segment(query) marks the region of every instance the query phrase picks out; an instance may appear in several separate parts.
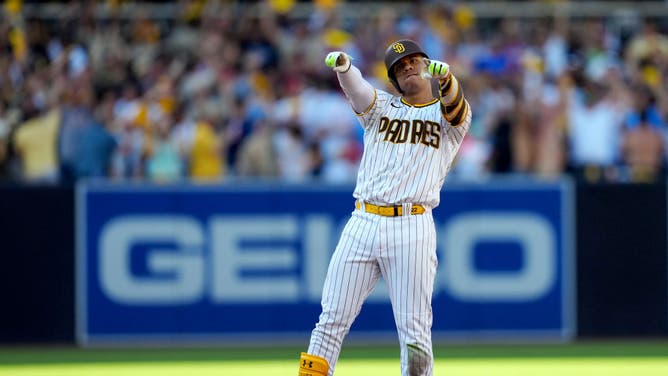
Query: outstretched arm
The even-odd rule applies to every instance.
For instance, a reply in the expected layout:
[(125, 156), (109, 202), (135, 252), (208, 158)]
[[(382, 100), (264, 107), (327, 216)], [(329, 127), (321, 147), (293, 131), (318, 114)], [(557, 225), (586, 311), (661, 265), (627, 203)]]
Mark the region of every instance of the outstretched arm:
[(336, 72), (341, 88), (351, 104), (354, 111), (358, 114), (366, 113), (374, 103), (376, 95), (375, 90), (371, 84), (363, 78), (361, 73), (358, 68), (352, 65), (352, 58), (344, 52), (339, 51), (329, 52), (325, 60), (326, 65), (330, 67)]
[(469, 105), (464, 96), (463, 90), (455, 76), (451, 72), (447, 63), (442, 62), (435, 60), (428, 61), (428, 71), (433, 77), (438, 78), (441, 107), (441, 111), (444, 118), (453, 126), (459, 126), (470, 121), (471, 117)]

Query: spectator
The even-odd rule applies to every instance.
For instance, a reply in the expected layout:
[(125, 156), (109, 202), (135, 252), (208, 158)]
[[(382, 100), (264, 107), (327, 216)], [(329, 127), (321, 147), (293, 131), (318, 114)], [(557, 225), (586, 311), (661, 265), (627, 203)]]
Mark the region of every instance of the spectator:
[(9, 179), (11, 178), (12, 173), (11, 169), (12, 159), (11, 136), (15, 129), (16, 124), (20, 115), (18, 110), (9, 110), (3, 100), (0, 100), (0, 180)]
[[(337, 182), (352, 181), (359, 158), (359, 124), (351, 112), (322, 63), (325, 52), (332, 49), (352, 50), (357, 65), (380, 86), (392, 90), (376, 47), (403, 35), (419, 39), (444, 60), (457, 66), (473, 110), (472, 130), (463, 142), (452, 176), (479, 177), (489, 173), (559, 176), (573, 169), (594, 180), (622, 178), (614, 175), (617, 165), (629, 163), (628, 138), (634, 138), (642, 117), (664, 136), (663, 149), (667, 154), (668, 129), (664, 124), (668, 111), (668, 42), (665, 20), (656, 17), (625, 23), (621, 31), (618, 20), (603, 15), (573, 19), (566, 13), (526, 18), (476, 17), (475, 5), (423, 3), (414, 13), (405, 14), (386, 4), (365, 2), (354, 9), (345, 3), (314, 4), (314, 12), (301, 15), (296, 7), (282, 10), (260, 1), (239, 6), (220, 2), (177, 2), (175, 15), (157, 18), (134, 2), (131, 17), (118, 17), (117, 9), (93, 2), (75, 2), (62, 5), (62, 16), (54, 19), (37, 16), (26, 20), (26, 7), (0, 20), (0, 128), (0, 168), (6, 177), (19, 161), (22, 176), (51, 181), (69, 181), (105, 173), (105, 157), (111, 148), (112, 160), (108, 175), (118, 179), (173, 179), (181, 175), (216, 181), (231, 175), (269, 177), (281, 180)], [(48, 149), (35, 149), (38, 142), (50, 145), (52, 135), (43, 127), (37, 127), (54, 108), (61, 113), (55, 156), (45, 163)], [(632, 91), (637, 101), (646, 100), (638, 86), (650, 91), (651, 105), (636, 103), (631, 110), (627, 92)], [(96, 112), (113, 100), (113, 111), (102, 120)], [(55, 174), (43, 166), (54, 163), (63, 164)], [(583, 78), (574, 83), (571, 73), (577, 71)], [(111, 134), (116, 142), (109, 142), (105, 134)], [(113, 99), (104, 94), (114, 91)]]
[(577, 177), (589, 182), (604, 181), (611, 181), (617, 179), (616, 163), (620, 158), (619, 151), (621, 126), (625, 109), (618, 103), (613, 102), (612, 98), (606, 94), (606, 88), (602, 83), (586, 80), (582, 86), (576, 87), (571, 91), (567, 111), (567, 123), (572, 166)]
[(241, 146), (244, 141), (252, 131), (252, 123), (247, 110), (247, 106), (243, 98), (236, 98), (233, 103), (229, 117), (228, 117), (225, 129), (225, 137), (227, 141), (227, 153), (226, 158), (228, 166), (227, 167), (231, 172), (235, 172), (237, 163), (237, 158)]
[(533, 162), (530, 170), (543, 177), (559, 177), (565, 170), (568, 158), (566, 137), (567, 115), (566, 104), (570, 79), (567, 74), (563, 74), (554, 82), (546, 82), (537, 105), (538, 112), (535, 121), (535, 131), (533, 144)]
[(189, 157), (190, 163), (189, 176), (197, 182), (213, 182), (222, 180), (226, 172), (225, 168), (226, 162), (223, 156), (225, 155), (225, 141), (221, 132), (217, 129), (212, 121), (205, 117), (201, 117), (199, 121), (196, 121), (192, 144), (191, 153)]
[(80, 144), (77, 150), (76, 162), (74, 164), (74, 171), (75, 175), (78, 179), (85, 178), (103, 178), (109, 176), (111, 159), (116, 146), (116, 140), (108, 129), (112, 121), (114, 96), (112, 92), (107, 92), (101, 102), (97, 107), (94, 116), (94, 120), (82, 130)]
[(267, 178), (275, 178), (277, 175), (277, 166), (276, 155), (273, 143), (274, 135), (272, 123), (265, 119), (259, 119), (254, 122), (252, 127), (253, 131), (243, 142), (240, 146), (237, 161), (236, 171), (240, 177)]
[(26, 181), (36, 183), (54, 183), (58, 181), (59, 175), (58, 153), (57, 149), (59, 128), (61, 123), (61, 111), (57, 106), (43, 113), (39, 114), (33, 106), (29, 105), (24, 112), (24, 116), (29, 119), (18, 125), (13, 137), (13, 144), (21, 165), (21, 177)]
[(84, 83), (79, 86), (72, 85), (66, 94), (67, 99), (62, 109), (62, 116), (60, 122), (60, 128), (58, 146), (60, 169), (60, 177), (62, 181), (69, 183), (75, 182), (77, 178), (77, 164), (81, 155), (80, 149), (83, 145), (84, 133), (86, 133), (89, 127), (92, 127), (95, 121), (93, 114), (93, 95), (91, 87)]
[(654, 64), (665, 65), (668, 59), (668, 37), (660, 32), (656, 21), (649, 20), (645, 20), (640, 31), (631, 38), (625, 51), (627, 68), (638, 78), (648, 83), (652, 83), (655, 78), (654, 72), (651, 72), (649, 67), (654, 67)]
[(302, 182), (308, 180), (310, 175), (311, 161), (308, 146), (303, 134), (300, 124), (293, 122), (276, 132), (274, 139), (279, 176), (283, 180), (291, 182)]
[(146, 169), (147, 178), (154, 182), (163, 183), (178, 181), (184, 176), (184, 166), (176, 139), (171, 137), (172, 133), (171, 127), (172, 121), (170, 116), (166, 115), (159, 119), (155, 125), (154, 134), (147, 148)]
[(636, 126), (625, 130), (621, 146), (625, 164), (628, 170), (628, 179), (632, 182), (653, 182), (664, 178), (665, 174), (665, 160), (664, 156), (665, 150), (663, 135), (655, 126), (651, 125), (648, 115), (648, 111), (643, 111), (640, 115), (639, 122)]

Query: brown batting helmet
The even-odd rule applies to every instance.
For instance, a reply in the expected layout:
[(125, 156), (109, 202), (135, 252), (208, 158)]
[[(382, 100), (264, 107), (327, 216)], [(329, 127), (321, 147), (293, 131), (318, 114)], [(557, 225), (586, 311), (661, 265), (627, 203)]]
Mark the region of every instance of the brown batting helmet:
[(401, 93), (404, 93), (399, 86), (393, 71), (393, 66), (400, 60), (406, 56), (414, 54), (419, 54), (427, 58), (429, 58), (420, 45), (415, 41), (407, 39), (399, 40), (391, 44), (387, 49), (385, 53), (385, 63), (387, 70), (388, 77), (396, 89)]

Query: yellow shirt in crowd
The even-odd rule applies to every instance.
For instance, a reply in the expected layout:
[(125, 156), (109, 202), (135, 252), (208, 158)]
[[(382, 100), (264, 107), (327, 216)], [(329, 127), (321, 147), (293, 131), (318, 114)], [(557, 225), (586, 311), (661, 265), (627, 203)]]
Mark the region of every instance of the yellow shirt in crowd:
[(27, 180), (48, 179), (55, 178), (58, 168), (58, 155), (57, 151), (58, 141), (58, 133), (60, 122), (60, 110), (54, 109), (43, 115), (32, 119), (20, 125), (14, 136), (14, 141), (15, 149), (21, 156), (23, 163), (23, 175)]
[(190, 174), (193, 179), (198, 180), (217, 180), (222, 178), (224, 174), (224, 167), (220, 136), (214, 131), (213, 126), (206, 122), (199, 122), (196, 127), (194, 139), (191, 152), (190, 165)]

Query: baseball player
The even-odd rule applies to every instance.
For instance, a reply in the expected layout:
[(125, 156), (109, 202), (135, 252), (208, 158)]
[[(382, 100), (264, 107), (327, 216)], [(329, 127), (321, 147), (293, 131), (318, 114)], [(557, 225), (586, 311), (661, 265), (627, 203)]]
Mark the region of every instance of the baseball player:
[(388, 47), (385, 53), (385, 62), (389, 79), (400, 95), (395, 95), (372, 87), (346, 53), (337, 50), (328, 54), (324, 63), (336, 72), (340, 85), (364, 129), (364, 150), (354, 191), (355, 207), (331, 258), (322, 293), (322, 313), (311, 335), (308, 351), (301, 354), (299, 376), (333, 375), (343, 340), (366, 299), (380, 278), (384, 278), (388, 287), (399, 338), (402, 375), (433, 375), (433, 358), (431, 336), (432, 315), (431, 302), (437, 264), (435, 228), (431, 210), (439, 204), (440, 191), (457, 152), (470, 126), (471, 111), (458, 81), (451, 73), (448, 64), (430, 59), (416, 41), (399, 40)]

